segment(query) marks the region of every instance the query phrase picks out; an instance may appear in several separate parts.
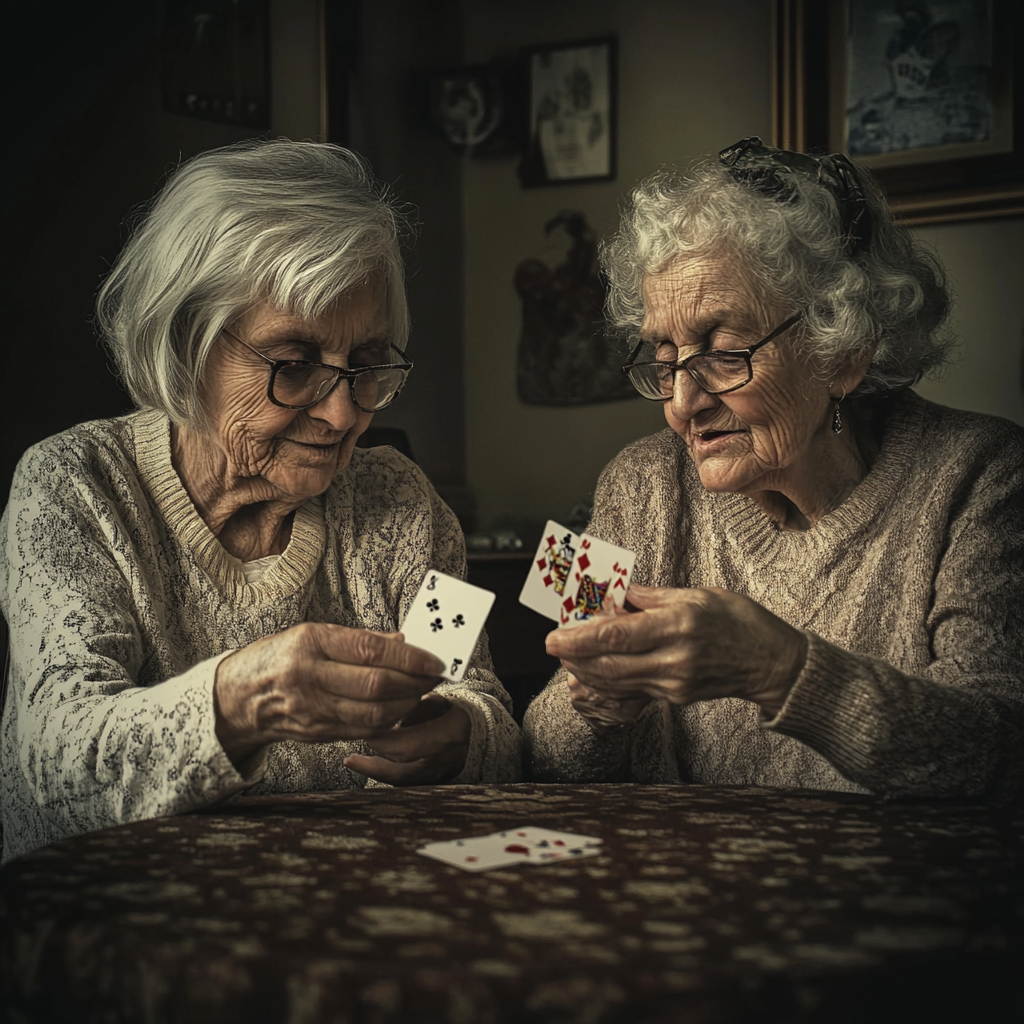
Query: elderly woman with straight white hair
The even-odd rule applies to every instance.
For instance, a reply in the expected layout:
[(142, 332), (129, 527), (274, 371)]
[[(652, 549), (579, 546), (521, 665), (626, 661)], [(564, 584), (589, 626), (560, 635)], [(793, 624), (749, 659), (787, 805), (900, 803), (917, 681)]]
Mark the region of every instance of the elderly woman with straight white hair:
[(406, 643), (397, 631), (428, 567), (463, 575), (466, 551), (457, 522), (417, 467), (390, 448), (355, 449), (374, 414), (397, 397), (412, 366), (405, 353), (408, 324), (400, 251), (404, 214), (356, 155), (336, 146), (282, 141), (236, 145), (200, 155), (178, 169), (142, 219), (98, 296), (97, 321), (139, 410), (119, 418), (83, 424), (32, 447), (18, 466), (0, 529), (0, 598), (11, 636), (10, 685), (2, 725), (2, 804), (5, 859), (62, 837), (114, 824), (197, 809), (244, 791), (266, 793), (441, 782), (514, 781), (519, 773), (519, 733), (482, 639), (462, 683), (443, 683), (439, 659)]
[(606, 468), (597, 486), (591, 533), (637, 552), (626, 609), (550, 635), (547, 648), (564, 666), (526, 713), (527, 771), (539, 780), (767, 785), (929, 797), (1008, 796), (1024, 783), (1024, 431), (1008, 421), (932, 405), (909, 389), (925, 371), (944, 363), (949, 343), (941, 330), (950, 304), (941, 268), (894, 220), (871, 178), (840, 154), (818, 157), (773, 149), (750, 137), (685, 176), (662, 172), (635, 188), (618, 233), (603, 249), (611, 321), (637, 341), (626, 369), (642, 396), (663, 404), (669, 429), (629, 446)]

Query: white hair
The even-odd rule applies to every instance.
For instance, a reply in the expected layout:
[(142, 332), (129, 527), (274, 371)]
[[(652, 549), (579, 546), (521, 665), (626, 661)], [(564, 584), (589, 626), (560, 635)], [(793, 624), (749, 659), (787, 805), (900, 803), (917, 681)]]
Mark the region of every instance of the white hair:
[(379, 273), (385, 278), (391, 342), (404, 349), (409, 330), (400, 245), (411, 229), (405, 212), (357, 154), (332, 144), (279, 140), (248, 141), (202, 153), (179, 166), (153, 201), (142, 208), (130, 238), (98, 294), (96, 324), (136, 405), (164, 410), (174, 422), (201, 425), (205, 420), (201, 397), (202, 373), (209, 351), (225, 326), (263, 301), (307, 320), (324, 314), (337, 299)]
[(896, 224), (880, 191), (866, 171), (856, 168), (871, 220), (870, 240), (850, 256), (836, 201), (827, 189), (796, 174), (787, 179), (784, 193), (769, 194), (736, 179), (726, 166), (707, 160), (687, 175), (663, 170), (644, 180), (632, 191), (623, 208), (619, 232), (601, 246), (602, 266), (610, 284), (606, 311), (612, 327), (634, 335), (644, 319), (644, 277), (664, 270), (675, 260), (726, 253), (757, 290), (766, 306), (804, 314), (796, 344), (828, 371), (869, 350), (874, 356), (858, 394), (886, 394), (911, 386), (928, 370), (945, 363), (953, 340), (942, 329), (952, 303), (940, 262), (914, 242), (908, 230)]

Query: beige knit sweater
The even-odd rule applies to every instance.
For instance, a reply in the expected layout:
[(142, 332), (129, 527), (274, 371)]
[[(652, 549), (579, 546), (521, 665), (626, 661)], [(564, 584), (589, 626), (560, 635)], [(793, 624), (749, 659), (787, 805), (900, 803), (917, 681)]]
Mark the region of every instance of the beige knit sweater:
[[(619, 731), (597, 733), (573, 710), (561, 671), (529, 708), (524, 722), (527, 775), (543, 781), (624, 781), (805, 787), (928, 797), (1004, 794), (1020, 790), (1024, 781), (1024, 430), (1004, 420), (943, 408), (909, 393), (891, 401), (881, 451), (870, 472), (844, 503), (805, 532), (781, 531), (746, 496), (706, 492), (681, 439), (668, 429), (627, 447), (601, 474), (591, 532), (637, 552), (634, 580), (643, 584), (678, 587), (716, 586), (743, 593), (807, 634), (808, 661), (776, 718), (762, 721), (757, 705), (740, 699), (713, 700), (682, 707), (652, 701), (637, 722)], [(724, 643), (743, 643), (743, 637), (723, 634)]]
[[(32, 447), (19, 464), (0, 528), (0, 605), (11, 629), (11, 673), (2, 726), (0, 784), (5, 860), (58, 838), (123, 822), (191, 811), (253, 787), (255, 792), (285, 792), (362, 787), (367, 780), (341, 766), (345, 755), (366, 749), (362, 743), (274, 744), (240, 776), (216, 740), (212, 692), (216, 666), (228, 652), (306, 620), (379, 630), (396, 631), (429, 566), (460, 577), (466, 566), (459, 525), (418, 468), (390, 448), (359, 450), (326, 492), (297, 509), (289, 546), (275, 565), (254, 584), (246, 584), (240, 562), (225, 551), (200, 518), (171, 463), (169, 424), (164, 414), (147, 411), (79, 426)], [(519, 729), (509, 715), (510, 700), (492, 672), (484, 635), (464, 682), (436, 688), (466, 709), (472, 722), (471, 749), (458, 783), (516, 781), (520, 770)]]

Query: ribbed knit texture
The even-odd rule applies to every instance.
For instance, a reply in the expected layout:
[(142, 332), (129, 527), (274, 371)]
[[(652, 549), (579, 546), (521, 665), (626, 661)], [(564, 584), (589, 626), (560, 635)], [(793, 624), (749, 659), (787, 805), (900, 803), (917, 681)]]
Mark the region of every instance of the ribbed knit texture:
[[(0, 529), (0, 605), (11, 629), (10, 686), (3, 717), (0, 768), (5, 859), (62, 837), (119, 823), (194, 810), (248, 789), (262, 793), (363, 787), (367, 780), (341, 766), (348, 753), (367, 751), (362, 742), (325, 744), (275, 743), (238, 773), (216, 740), (213, 685), (217, 664), (228, 652), (307, 620), (382, 631), (397, 631), (428, 567), (463, 577), (466, 552), (458, 523), (418, 468), (391, 448), (355, 450), (351, 463), (324, 494), (298, 507), (286, 552), (254, 583), (246, 584), (241, 562), (226, 552), (198, 514), (171, 463), (169, 421), (161, 413), (146, 411), (78, 426), (30, 448), (18, 466)], [(463, 771), (453, 782), (506, 782), (519, 778), (519, 735), (508, 696), (495, 678), (483, 635), (464, 682), (436, 688), (466, 709), (472, 722), (471, 748)]]
[[(867, 476), (843, 504), (805, 531), (783, 531), (746, 496), (705, 491), (683, 441), (669, 429), (629, 446), (602, 472), (590, 531), (636, 552), (635, 582), (658, 586), (721, 587), (746, 595), (807, 634), (808, 660), (778, 717), (766, 722), (754, 703), (731, 697), (682, 707), (653, 702), (634, 725), (597, 734), (572, 708), (561, 672), (528, 710), (525, 723), (528, 775), (546, 781), (632, 780), (655, 783), (754, 784), (931, 796), (976, 795), (1020, 791), (1024, 768), (1024, 430), (1004, 420), (948, 409), (909, 393), (890, 401), (881, 451)], [(722, 643), (744, 644), (723, 625)]]

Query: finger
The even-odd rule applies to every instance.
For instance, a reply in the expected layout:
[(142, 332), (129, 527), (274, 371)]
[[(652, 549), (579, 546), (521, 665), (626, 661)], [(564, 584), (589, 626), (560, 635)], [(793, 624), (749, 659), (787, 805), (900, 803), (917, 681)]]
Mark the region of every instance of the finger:
[(460, 723), (450, 709), (444, 716), (416, 725), (391, 729), (375, 735), (369, 741), (374, 753), (399, 762), (409, 762), (424, 758), (428, 759), (436, 757), (452, 747), (457, 742)]
[(270, 741), (294, 740), (300, 742), (333, 742), (338, 740), (369, 739), (390, 732), (399, 721), (414, 710), (419, 701), (418, 697), (402, 700), (370, 702), (336, 699), (327, 694), (313, 692), (290, 694), (277, 702), (274, 708), (266, 710), (262, 727)]
[(405, 714), (410, 712), (424, 695), (432, 690), (439, 680), (438, 676), (412, 675), (392, 669), (340, 663), (328, 660), (319, 659), (303, 666), (297, 666), (294, 673), (295, 683), (305, 689), (311, 688), (322, 692), (328, 699), (373, 703), (396, 701), (409, 701)]
[(444, 663), (435, 655), (406, 643), (397, 637), (361, 629), (355, 629), (326, 623), (310, 624), (314, 629), (314, 638), (325, 658), (342, 663), (393, 669), (403, 672), (437, 677), (444, 671)]
[(630, 614), (597, 616), (593, 620), (575, 628), (555, 630), (546, 637), (546, 651), (552, 656), (568, 660), (619, 652), (647, 652), (658, 646), (667, 623), (655, 611), (648, 615)]
[(393, 786), (404, 786), (426, 784), (436, 781), (426, 759), (405, 763), (398, 763), (383, 757), (360, 755), (351, 755), (343, 762), (344, 766), (362, 775)]
[(408, 715), (404, 716), (400, 724), (402, 728), (407, 728), (422, 724), (444, 716), (450, 710), (451, 702), (437, 693), (428, 693), (421, 699), (417, 705)]

